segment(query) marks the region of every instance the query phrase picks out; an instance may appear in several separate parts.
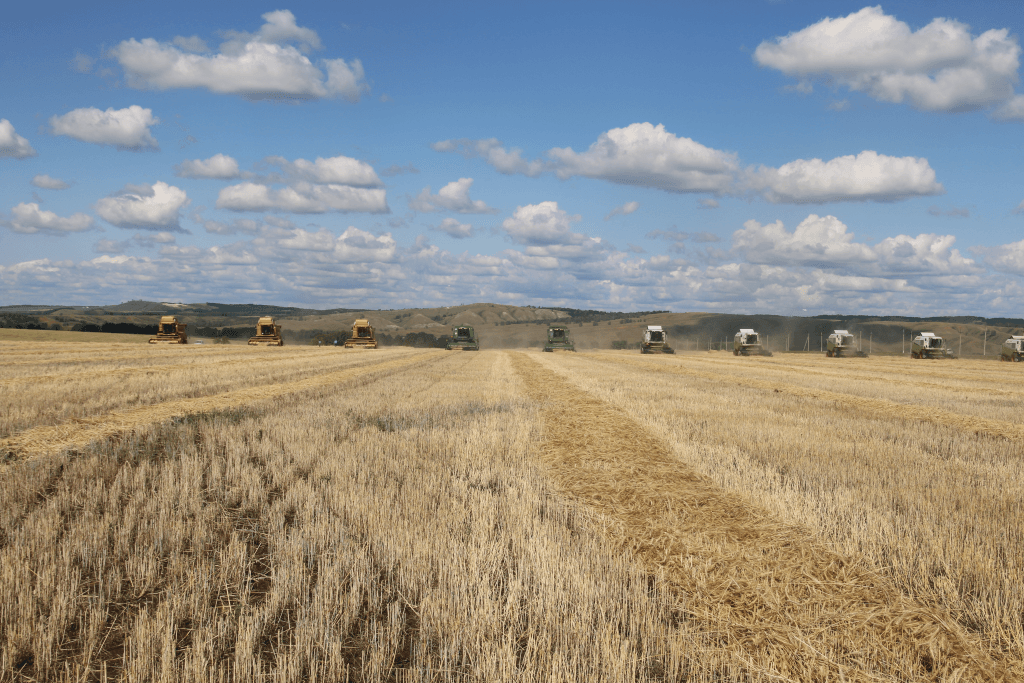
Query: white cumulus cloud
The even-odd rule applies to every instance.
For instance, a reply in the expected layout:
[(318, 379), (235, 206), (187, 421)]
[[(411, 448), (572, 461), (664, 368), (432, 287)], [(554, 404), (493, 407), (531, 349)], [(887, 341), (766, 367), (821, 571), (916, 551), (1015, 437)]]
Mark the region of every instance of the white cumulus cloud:
[(473, 227), (469, 224), (464, 224), (453, 218), (448, 217), (444, 219), (436, 229), (447, 234), (451, 237), (458, 239), (464, 239), (472, 236), (473, 232)]
[(41, 210), (37, 203), (21, 203), (11, 209), (11, 219), (4, 222), (8, 228), (15, 232), (27, 234), (42, 233), (58, 235), (89, 230), (95, 225), (92, 217), (82, 213), (76, 213), (68, 217), (62, 217), (51, 211)]
[(967, 111), (990, 107), (1009, 100), (1018, 81), (1020, 46), (1007, 29), (991, 29), (974, 37), (967, 25), (951, 19), (938, 18), (916, 31), (876, 6), (864, 8), (845, 17), (827, 18), (789, 35), (762, 42), (754, 52), (755, 62), (801, 79), (821, 78), (867, 94), (877, 100), (893, 103), (908, 102), (916, 108), (929, 111)]
[(806, 267), (824, 270), (836, 270), (860, 276), (883, 277), (903, 277), (923, 274), (937, 276), (974, 274), (981, 270), (977, 264), (954, 248), (955, 237), (951, 235), (920, 234), (916, 236), (900, 235), (886, 238), (874, 246), (856, 242), (844, 223), (835, 217), (811, 214), (792, 232), (787, 231), (781, 221), (763, 225), (751, 219), (733, 235), (733, 251), (752, 264), (782, 267)]
[(118, 227), (132, 227), (147, 230), (161, 231), (166, 230), (182, 231), (179, 224), (180, 211), (191, 202), (184, 191), (158, 180), (154, 185), (129, 185), (121, 192), (114, 196), (103, 198), (96, 202), (96, 212), (101, 218)]
[(152, 115), (152, 110), (135, 105), (118, 110), (112, 108), (102, 111), (96, 108), (80, 108), (63, 115), (51, 117), (49, 121), (51, 130), (54, 135), (65, 135), (86, 142), (103, 145), (110, 145), (129, 150), (158, 149), (158, 143), (151, 133), (149, 127), (158, 124), (160, 120)]
[(370, 164), (353, 158), (340, 156), (325, 158), (318, 157), (314, 162), (299, 158), (292, 162), (278, 156), (269, 157), (265, 160), (268, 164), (280, 167), (288, 178), (320, 184), (336, 184), (367, 188), (381, 188), (383, 184)]
[(46, 174), (39, 174), (34, 176), (31, 182), (33, 186), (43, 189), (61, 190), (71, 187), (68, 183), (60, 179), (52, 177)]
[(639, 202), (635, 201), (631, 201), (613, 209), (605, 216), (604, 220), (606, 221), (610, 220), (613, 216), (620, 215), (628, 215), (636, 211), (639, 207)]
[(255, 183), (248, 182), (223, 188), (220, 192), (216, 204), (217, 208), (238, 211), (281, 211), (299, 213), (352, 212), (389, 213), (384, 189), (361, 188), (334, 184), (319, 185), (307, 182), (297, 182), (292, 185), (278, 189)]
[(516, 149), (507, 150), (497, 138), (474, 140), (465, 138), (435, 142), (430, 146), (437, 152), (456, 152), (467, 158), (479, 157), (503, 174), (521, 174), (533, 177), (540, 175), (546, 168), (546, 163), (539, 161), (525, 161), (522, 156), (522, 150)]
[(623, 128), (616, 128), (601, 134), (586, 152), (577, 153), (570, 148), (555, 148), (548, 151), (556, 175), (563, 179), (575, 176), (597, 178), (620, 184), (655, 188), (671, 192), (729, 192), (738, 166), (736, 155), (707, 147), (689, 138), (677, 136), (667, 131), (663, 124), (635, 123)]
[(774, 203), (818, 203), (844, 201), (896, 201), (915, 196), (943, 194), (945, 188), (935, 180), (936, 175), (926, 159), (911, 157), (891, 157), (867, 150), (855, 156), (849, 155), (826, 161), (819, 159), (804, 160), (800, 159), (785, 164), (777, 169), (763, 167), (749, 174), (748, 182), (752, 188), (762, 193), (765, 198)]
[(26, 138), (16, 133), (13, 125), (8, 119), (0, 119), (0, 158), (16, 158), (18, 159), (36, 156), (37, 152), (32, 147)]
[(470, 189), (474, 181), (470, 178), (461, 178), (447, 184), (435, 195), (431, 195), (429, 187), (424, 188), (417, 197), (409, 201), (409, 209), (420, 212), (430, 212), (445, 210), (461, 213), (497, 213), (496, 209), (489, 207), (483, 200), (471, 200), (469, 196)]
[(205, 160), (184, 160), (175, 167), (175, 175), (186, 178), (234, 179), (241, 176), (237, 160), (221, 153), (219, 153)]
[(226, 32), (227, 39), (216, 52), (209, 51), (198, 37), (177, 38), (170, 42), (160, 42), (152, 38), (125, 40), (110, 51), (124, 69), (129, 86), (140, 89), (204, 88), (216, 93), (240, 95), (250, 99), (316, 99), (337, 96), (355, 102), (368, 90), (361, 60), (323, 59), (314, 63), (306, 54), (322, 46), (315, 31), (297, 25), (293, 14), (287, 10), (278, 10), (261, 15), (266, 22), (255, 34), (235, 31)]

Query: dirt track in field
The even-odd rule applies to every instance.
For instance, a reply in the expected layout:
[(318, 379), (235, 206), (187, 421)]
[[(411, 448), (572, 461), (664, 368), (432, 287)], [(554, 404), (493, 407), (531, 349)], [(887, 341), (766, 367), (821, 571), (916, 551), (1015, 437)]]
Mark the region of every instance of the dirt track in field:
[[(1011, 681), (1006, 664), (993, 658), (976, 637), (964, 631), (948, 613), (923, 606), (906, 597), (861, 562), (830, 551), (801, 528), (784, 525), (743, 498), (720, 489), (675, 459), (670, 449), (622, 411), (594, 397), (522, 353), (512, 353), (514, 366), (524, 381), (525, 391), (541, 405), (546, 439), (542, 450), (545, 468), (561, 491), (598, 513), (610, 540), (632, 551), (679, 589), (691, 620), (717, 642), (723, 653), (755, 674), (777, 679), (806, 681), (945, 680)], [(750, 381), (747, 386), (802, 394), (804, 388), (763, 381)], [(662, 370), (717, 380), (740, 381), (717, 374), (667, 366)], [(879, 400), (877, 409), (906, 408)], [(823, 398), (833, 392), (807, 391), (807, 395)]]
[(128, 432), (142, 425), (195, 413), (219, 411), (254, 405), (297, 392), (316, 389), (354, 380), (367, 375), (395, 370), (423, 361), (426, 354), (421, 352), (403, 358), (354, 367), (289, 382), (256, 386), (202, 397), (177, 400), (86, 418), (78, 418), (58, 425), (30, 428), (0, 442), (0, 461), (21, 460), (56, 452), (68, 448), (82, 447), (93, 441)]
[(767, 380), (702, 370), (679, 364), (655, 366), (648, 362), (626, 358), (610, 357), (606, 355), (584, 354), (597, 360), (634, 366), (650, 370), (699, 378), (715, 382), (728, 382), (768, 392), (777, 392), (824, 401), (833, 401), (844, 406), (851, 406), (863, 411), (872, 412), (889, 417), (898, 416), (904, 419), (925, 421), (970, 432), (1020, 441), (1024, 441), (1024, 426), (1011, 422), (958, 413), (940, 408), (906, 404), (879, 398), (861, 396), (802, 386), (775, 380)]

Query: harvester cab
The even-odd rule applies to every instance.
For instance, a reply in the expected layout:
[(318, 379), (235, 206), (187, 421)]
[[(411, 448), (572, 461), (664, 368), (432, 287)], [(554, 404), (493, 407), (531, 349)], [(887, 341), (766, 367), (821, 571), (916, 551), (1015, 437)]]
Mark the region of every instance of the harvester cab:
[(569, 328), (560, 326), (549, 326), (547, 336), (547, 341), (543, 349), (546, 352), (552, 352), (557, 349), (562, 350), (575, 351), (575, 346), (570, 336)]
[(281, 326), (275, 323), (274, 318), (267, 316), (259, 317), (256, 327), (256, 336), (251, 337), (248, 341), (248, 345), (259, 346), (283, 346), (283, 339), (281, 335)]
[(742, 329), (735, 334), (733, 354), (737, 356), (743, 355), (744, 356), (755, 355), (772, 356), (771, 352), (764, 348), (762, 344), (758, 333), (752, 329)]
[(923, 332), (912, 340), (911, 358), (953, 358), (952, 353), (945, 347), (943, 338), (937, 336), (930, 332)]
[(450, 341), (446, 345), (447, 350), (457, 349), (478, 351), (480, 347), (474, 328), (471, 326), (457, 326), (452, 327), (452, 333)]
[(358, 319), (353, 323), (352, 334), (344, 343), (344, 348), (362, 348), (375, 349), (379, 346), (374, 335), (374, 329), (367, 319)]
[(668, 345), (667, 334), (661, 326), (648, 325), (644, 333), (644, 337), (641, 346), (641, 353), (675, 353)]
[(179, 323), (175, 316), (162, 316), (159, 323), (157, 335), (149, 339), (149, 344), (188, 344), (187, 330), (187, 323)]
[(826, 357), (846, 357), (851, 356), (866, 357), (867, 354), (857, 349), (855, 337), (846, 330), (836, 330), (827, 338)]
[(1020, 362), (1024, 357), (1024, 336), (1012, 336), (1004, 342), (1001, 348), (1000, 355), (1000, 361)]

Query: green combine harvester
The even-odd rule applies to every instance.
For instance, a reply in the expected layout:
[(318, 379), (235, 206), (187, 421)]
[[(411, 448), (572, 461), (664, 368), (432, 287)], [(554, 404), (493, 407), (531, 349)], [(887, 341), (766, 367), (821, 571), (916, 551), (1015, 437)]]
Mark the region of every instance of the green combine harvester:
[(566, 350), (575, 352), (575, 346), (573, 341), (571, 340), (568, 328), (560, 326), (549, 326), (547, 336), (547, 341), (543, 349), (544, 352), (552, 352), (555, 350)]
[(476, 351), (480, 350), (479, 342), (474, 329), (472, 326), (453, 326), (451, 338), (446, 346), (446, 350), (458, 349)]

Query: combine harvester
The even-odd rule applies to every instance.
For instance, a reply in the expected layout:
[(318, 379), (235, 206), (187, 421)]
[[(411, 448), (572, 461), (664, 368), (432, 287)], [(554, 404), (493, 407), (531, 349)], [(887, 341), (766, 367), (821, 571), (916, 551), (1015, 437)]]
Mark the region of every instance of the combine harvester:
[(835, 330), (827, 339), (827, 344), (825, 353), (827, 357), (847, 357), (851, 356), (860, 357), (867, 357), (867, 353), (855, 348), (855, 337), (846, 330)]
[(937, 336), (930, 332), (923, 332), (912, 340), (911, 357), (917, 359), (924, 358), (928, 359), (941, 358), (952, 359), (954, 357), (951, 351), (945, 347), (943, 338)]
[(149, 339), (149, 344), (188, 344), (187, 330), (187, 323), (179, 323), (175, 316), (162, 316), (159, 323), (157, 335)]
[(643, 341), (641, 344), (641, 354), (654, 353), (664, 353), (673, 354), (674, 350), (668, 346), (667, 334), (661, 326), (648, 325), (645, 331)]
[(281, 326), (276, 324), (273, 318), (268, 316), (259, 317), (256, 327), (256, 336), (251, 337), (248, 341), (248, 345), (257, 346), (283, 346), (283, 339), (281, 335)]
[(460, 349), (464, 350), (479, 351), (480, 347), (474, 328), (471, 326), (453, 326), (451, 339), (446, 346), (446, 350)]
[(543, 349), (544, 352), (552, 352), (557, 349), (560, 350), (566, 350), (575, 352), (575, 347), (574, 343), (571, 339), (569, 331), (567, 327), (557, 326), (549, 326), (547, 334), (547, 341)]
[(1012, 336), (1005, 341), (1000, 350), (1000, 361), (1020, 362), (1024, 356), (1024, 336)]
[(353, 323), (352, 336), (347, 339), (344, 344), (344, 348), (356, 348), (375, 349), (379, 347), (374, 335), (374, 329), (370, 324), (368, 319), (358, 319)]
[(735, 356), (747, 356), (751, 355), (772, 356), (772, 352), (764, 348), (760, 340), (758, 333), (751, 329), (742, 329), (735, 335), (733, 352)]

